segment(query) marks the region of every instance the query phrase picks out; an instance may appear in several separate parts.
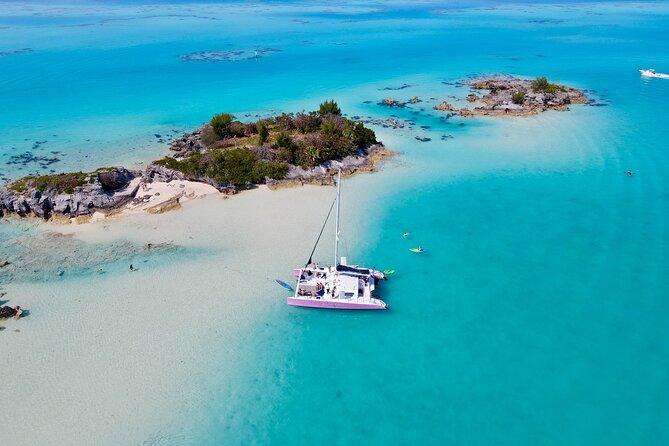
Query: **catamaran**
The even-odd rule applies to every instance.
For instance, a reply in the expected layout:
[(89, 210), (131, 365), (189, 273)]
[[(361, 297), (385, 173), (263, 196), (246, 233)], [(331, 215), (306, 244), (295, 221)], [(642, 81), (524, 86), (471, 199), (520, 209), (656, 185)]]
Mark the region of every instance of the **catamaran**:
[(658, 73), (653, 69), (648, 69), (646, 70), (640, 69), (641, 76), (648, 77), (660, 78), (665, 79), (669, 79), (669, 74)]
[[(346, 257), (339, 258), (339, 222), (341, 179), (341, 168), (338, 173), (337, 186), (337, 195), (331, 206), (325, 221), (309, 259), (303, 268), (294, 269), (293, 273), (297, 278), (297, 282), (294, 295), (287, 298), (287, 305), (318, 308), (361, 310), (380, 310), (389, 308), (387, 304), (373, 294), (379, 281), (387, 278), (383, 272), (355, 265), (348, 265)], [(336, 202), (336, 209), (334, 265), (321, 266), (313, 262), (312, 258), (331, 212)]]

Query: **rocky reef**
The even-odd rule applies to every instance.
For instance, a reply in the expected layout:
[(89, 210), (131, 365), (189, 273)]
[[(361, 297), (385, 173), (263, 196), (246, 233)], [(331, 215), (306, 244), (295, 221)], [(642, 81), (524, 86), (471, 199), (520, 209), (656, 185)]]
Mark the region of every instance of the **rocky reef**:
[(275, 48), (256, 48), (258, 49), (238, 50), (223, 50), (201, 51), (178, 56), (183, 60), (186, 61), (213, 62), (230, 62), (255, 59), (258, 59), (269, 53), (278, 52), (282, 50)]
[(573, 88), (548, 82), (545, 77), (539, 77), (533, 80), (510, 77), (495, 77), (491, 78), (475, 79), (468, 82), (469, 87), (474, 90), (487, 92), (480, 97), (472, 92), (466, 98), (474, 107), (458, 107), (445, 101), (433, 107), (440, 111), (454, 112), (463, 116), (482, 115), (496, 115), (527, 116), (537, 114), (548, 110), (569, 111), (569, 104), (588, 103), (583, 91)]

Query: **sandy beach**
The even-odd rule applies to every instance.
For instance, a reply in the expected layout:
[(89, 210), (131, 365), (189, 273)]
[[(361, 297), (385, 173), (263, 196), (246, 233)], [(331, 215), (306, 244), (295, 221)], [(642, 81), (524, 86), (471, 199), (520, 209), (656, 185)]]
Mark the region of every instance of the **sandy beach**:
[[(46, 231), (69, 235), (86, 244), (110, 244), (119, 238), (137, 245), (168, 242), (185, 249), (163, 261), (135, 264), (135, 272), (129, 272), (127, 262), (111, 266), (100, 275), (91, 270), (89, 278), (69, 280), (66, 274), (53, 282), (6, 285), (4, 298), (30, 309), (30, 315), (18, 321), (4, 321), (0, 351), (3, 362), (0, 384), (3, 418), (7, 426), (18, 426), (3, 433), (4, 444), (135, 444), (149, 437), (163, 445), (159, 426), (169, 427), (205, 401), (211, 386), (203, 372), (211, 367), (224, 368), (235, 374), (237, 345), (253, 333), (254, 325), (264, 320), (263, 313), (284, 304), (284, 293), (272, 280), (276, 278), (290, 279), (289, 269), (304, 262), (332, 195), (333, 187), (311, 187), (270, 191), (263, 187), (226, 200), (221, 193), (183, 203), (183, 208), (164, 214), (137, 213), (82, 225), (43, 225)], [(227, 351), (212, 350), (212, 344), (228, 346)]]

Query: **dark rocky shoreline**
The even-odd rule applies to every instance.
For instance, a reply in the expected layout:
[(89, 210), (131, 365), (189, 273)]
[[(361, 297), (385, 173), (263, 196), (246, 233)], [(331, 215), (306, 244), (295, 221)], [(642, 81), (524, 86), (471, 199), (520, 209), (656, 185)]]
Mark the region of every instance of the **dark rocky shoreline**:
[[(242, 190), (258, 187), (254, 184), (237, 185), (218, 181), (204, 174), (198, 175), (189, 175), (153, 162), (142, 171), (116, 167), (100, 169), (90, 173), (64, 174), (50, 176), (56, 179), (64, 179), (75, 174), (78, 182), (71, 191), (64, 191), (53, 188), (42, 188), (29, 185), (32, 177), (27, 177), (7, 183), (0, 191), (0, 217), (11, 215), (22, 217), (35, 217), (47, 220), (52, 219), (69, 219), (89, 216), (96, 212), (108, 214), (121, 209), (128, 204), (140, 204), (144, 198), (140, 192), (142, 186), (156, 182), (189, 181), (209, 184), (225, 195), (235, 194)], [(382, 144), (377, 143), (365, 148), (358, 148), (354, 154), (340, 159), (325, 161), (314, 167), (306, 168), (289, 164), (285, 177), (280, 179), (266, 178), (265, 184), (271, 188), (285, 187), (308, 184), (329, 185), (334, 183), (333, 177), (340, 167), (343, 175), (351, 175), (357, 172), (368, 172), (373, 170), (377, 161), (390, 153)], [(210, 124), (205, 124), (194, 132), (186, 134), (171, 143), (170, 148), (174, 153), (172, 157), (177, 160), (184, 159), (195, 153), (206, 153), (209, 149), (200, 139)]]

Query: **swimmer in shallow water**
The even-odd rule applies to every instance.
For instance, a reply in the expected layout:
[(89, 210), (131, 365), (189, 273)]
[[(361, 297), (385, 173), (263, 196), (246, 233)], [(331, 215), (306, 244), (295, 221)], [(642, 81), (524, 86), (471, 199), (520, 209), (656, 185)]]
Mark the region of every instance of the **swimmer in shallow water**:
[(405, 238), (409, 237), (410, 233), (408, 232), (404, 232), (403, 235), (404, 239)]

